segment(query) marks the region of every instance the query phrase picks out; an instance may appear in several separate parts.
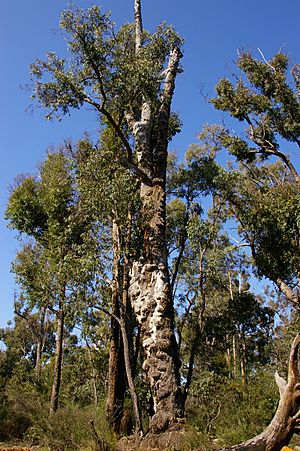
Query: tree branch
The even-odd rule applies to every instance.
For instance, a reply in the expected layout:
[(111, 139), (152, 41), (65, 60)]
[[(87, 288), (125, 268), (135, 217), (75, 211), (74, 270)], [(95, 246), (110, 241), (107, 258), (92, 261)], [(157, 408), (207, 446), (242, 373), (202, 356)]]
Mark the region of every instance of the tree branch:
[(275, 380), (278, 387), (280, 395), (280, 398), (282, 398), (284, 394), (286, 389), (287, 383), (279, 374), (276, 370), (274, 377), (275, 377)]
[(288, 376), (288, 385), (292, 385), (294, 387), (297, 382), (299, 379), (298, 358), (298, 351), (300, 343), (300, 333), (298, 334), (297, 334), (293, 341), (291, 348), (289, 359)]
[(126, 151), (126, 158), (121, 161), (121, 163), (125, 168), (130, 170), (144, 183), (149, 186), (152, 186), (152, 182), (145, 172), (140, 169), (133, 161), (133, 154), (132, 149), (127, 139), (121, 129), (107, 109), (102, 105), (96, 102), (88, 96), (86, 95), (83, 100), (87, 103), (91, 105), (102, 114), (107, 118), (110, 124), (121, 141)]
[(182, 56), (181, 50), (177, 47), (170, 52), (169, 60), (161, 96), (161, 101), (158, 116), (158, 127), (156, 145), (156, 151), (154, 157), (156, 161), (156, 168), (157, 174), (154, 176), (164, 179), (165, 175), (166, 157), (168, 138), (168, 126), (170, 114), (171, 103), (175, 85), (175, 81), (178, 70), (179, 62)]
[(142, 24), (141, 5), (141, 0), (134, 0), (134, 9), (135, 29), (135, 49), (136, 55), (142, 46), (142, 38), (143, 28)]
[(134, 415), (135, 421), (135, 432), (137, 436), (141, 436), (143, 432), (142, 430), (142, 426), (138, 404), (138, 400), (134, 382), (132, 375), (129, 353), (129, 346), (127, 333), (126, 329), (126, 325), (121, 313), (120, 318), (111, 312), (104, 308), (100, 306), (92, 306), (95, 308), (110, 316), (117, 321), (120, 326), (123, 342), (125, 367), (126, 373), (129, 389), (133, 404)]
[(276, 283), (279, 289), (292, 304), (298, 309), (300, 308), (299, 301), (299, 299), (297, 293), (294, 293), (292, 289), (280, 278), (279, 277), (276, 281)]

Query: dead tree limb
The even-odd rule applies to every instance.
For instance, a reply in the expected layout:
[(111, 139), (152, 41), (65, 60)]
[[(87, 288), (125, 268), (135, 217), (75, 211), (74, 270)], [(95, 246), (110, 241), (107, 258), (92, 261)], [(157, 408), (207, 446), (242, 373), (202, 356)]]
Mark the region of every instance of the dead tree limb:
[(275, 378), (280, 394), (280, 398), (277, 410), (271, 422), (263, 432), (257, 436), (243, 443), (228, 448), (224, 448), (219, 451), (227, 451), (231, 450), (242, 451), (280, 451), (283, 447), (288, 445), (294, 433), (296, 433), (300, 424), (300, 413), (299, 409), (300, 393), (299, 373), (298, 364), (298, 351), (300, 343), (300, 333), (294, 339), (291, 346), (288, 368), (288, 377), (286, 382), (276, 371)]

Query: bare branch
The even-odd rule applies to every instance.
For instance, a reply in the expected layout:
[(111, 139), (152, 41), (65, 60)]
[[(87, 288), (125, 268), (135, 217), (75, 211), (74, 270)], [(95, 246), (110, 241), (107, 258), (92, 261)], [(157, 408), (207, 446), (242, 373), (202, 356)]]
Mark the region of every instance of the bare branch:
[(259, 49), (261, 48), (257, 48), (262, 57), (264, 62), (275, 72), (273, 73), (276, 73), (276, 69), (268, 62), (264, 56), (263, 52)]
[(134, 9), (135, 29), (135, 50), (137, 54), (142, 45), (142, 38), (143, 28), (142, 24), (141, 7), (141, 0), (134, 0)]
[(161, 102), (158, 114), (158, 123), (159, 125), (157, 133), (156, 152), (155, 158), (157, 162), (157, 167), (158, 171), (157, 177), (164, 175), (165, 168), (163, 166), (165, 163), (166, 159), (165, 155), (167, 150), (168, 134), (168, 125), (172, 98), (175, 86), (175, 80), (178, 72), (179, 62), (182, 57), (182, 54), (178, 46), (170, 52), (169, 60), (161, 96)]
[(135, 421), (135, 428), (136, 426), (135, 432), (138, 437), (143, 436), (142, 425), (138, 405), (138, 400), (134, 382), (132, 372), (129, 355), (129, 346), (127, 333), (126, 329), (126, 325), (124, 319), (122, 315), (119, 317), (114, 314), (106, 309), (100, 306), (92, 306), (95, 308), (110, 316), (116, 320), (120, 326), (123, 342), (125, 367), (126, 373), (129, 389), (133, 404), (134, 415)]

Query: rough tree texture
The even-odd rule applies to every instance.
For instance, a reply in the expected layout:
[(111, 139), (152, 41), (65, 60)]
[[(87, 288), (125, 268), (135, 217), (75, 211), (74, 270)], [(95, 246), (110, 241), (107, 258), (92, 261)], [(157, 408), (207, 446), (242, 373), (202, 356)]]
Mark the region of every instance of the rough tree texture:
[(292, 344), (289, 360), (288, 377), (287, 382), (276, 373), (275, 377), (280, 393), (280, 401), (276, 412), (269, 426), (259, 435), (241, 444), (228, 448), (223, 449), (222, 451), (230, 450), (245, 451), (280, 451), (282, 447), (288, 444), (292, 436), (298, 430), (300, 419), (299, 405), (300, 397), (299, 369), (298, 366), (298, 350), (300, 342), (300, 333), (295, 338)]
[[(141, 109), (140, 120), (137, 121), (126, 115), (135, 140), (135, 148), (138, 160), (138, 166), (147, 176), (150, 182), (141, 181), (140, 194), (142, 209), (143, 237), (144, 235), (143, 254), (141, 260), (134, 262), (131, 272), (130, 294), (132, 305), (141, 329), (141, 341), (145, 356), (143, 367), (146, 373), (150, 386), (154, 404), (154, 413), (149, 428), (154, 432), (161, 432), (176, 422), (183, 415), (182, 396), (180, 387), (178, 351), (173, 329), (173, 308), (168, 269), (166, 259), (166, 245), (165, 241), (166, 221), (165, 209), (166, 205), (165, 191), (166, 175), (168, 126), (170, 113), (170, 108), (181, 52), (176, 47), (170, 54), (168, 66), (165, 72), (165, 77), (158, 115), (159, 123), (158, 132), (156, 138), (156, 149), (155, 154), (151, 142), (151, 138), (153, 114), (150, 103), (145, 99)], [(136, 52), (141, 46), (141, 26), (140, 1), (135, 0)]]
[[(116, 111), (119, 93), (111, 84), (118, 86), (123, 90), (122, 83), (130, 77), (130, 72), (126, 75), (126, 57), (120, 65), (117, 46), (124, 41), (116, 41), (117, 47), (113, 50), (110, 41), (113, 37), (112, 26), (107, 16), (101, 15), (97, 7), (90, 9), (87, 14), (81, 10), (70, 11), (63, 14), (61, 22), (63, 28), (70, 37), (72, 52), (78, 53), (75, 64), (70, 62), (72, 69), (67, 71), (64, 62), (51, 53), (46, 63), (39, 60), (30, 68), (36, 81), (35, 97), (50, 113), (49, 117), (58, 112), (65, 114), (73, 107), (77, 108), (84, 103), (93, 107), (112, 128), (123, 147), (122, 164), (136, 176), (140, 184), (141, 215), (142, 233), (144, 240), (141, 251), (142, 257), (131, 265), (130, 292), (133, 310), (138, 320), (141, 332), (141, 343), (145, 352), (145, 370), (150, 386), (155, 408), (155, 413), (149, 427), (156, 433), (168, 428), (182, 415), (183, 405), (180, 387), (178, 349), (173, 330), (173, 306), (166, 257), (165, 233), (166, 229), (166, 198), (165, 193), (168, 138), (169, 134), (170, 108), (181, 54), (179, 37), (166, 29), (165, 39), (159, 38), (160, 31), (157, 36), (157, 43), (149, 44), (149, 35), (143, 33), (140, 0), (134, 0), (135, 36), (135, 50), (137, 66), (141, 72), (141, 86), (136, 86), (136, 98), (132, 104), (130, 95), (127, 102), (123, 98), (120, 111)], [(159, 64), (153, 72), (146, 63), (147, 45), (153, 45), (154, 59), (157, 45)], [(165, 64), (165, 44), (169, 50), (169, 57)], [(122, 84), (118, 85), (118, 70), (120, 70)], [(50, 80), (42, 81), (45, 74), (50, 75)], [(143, 74), (144, 69), (149, 72), (144, 79)], [(112, 72), (109, 71), (112, 60)], [(128, 130), (131, 136), (128, 141)], [(148, 86), (147, 75), (150, 81)]]

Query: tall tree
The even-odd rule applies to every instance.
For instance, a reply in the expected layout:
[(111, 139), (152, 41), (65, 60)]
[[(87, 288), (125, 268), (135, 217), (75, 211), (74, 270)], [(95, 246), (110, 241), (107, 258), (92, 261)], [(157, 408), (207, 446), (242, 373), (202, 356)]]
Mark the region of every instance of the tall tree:
[[(211, 100), (216, 108), (226, 112), (246, 126), (244, 132), (239, 135), (233, 131), (220, 127), (205, 127), (202, 136), (206, 143), (218, 149), (225, 148), (240, 161), (240, 168), (236, 171), (220, 170), (219, 185), (224, 197), (229, 202), (232, 213), (238, 218), (245, 237), (251, 247), (253, 257), (260, 273), (270, 278), (295, 307), (299, 304), (299, 281), (298, 277), (299, 267), (299, 183), (300, 179), (296, 166), (288, 153), (293, 149), (298, 150), (300, 145), (299, 132), (300, 107), (298, 94), (299, 90), (299, 69), (297, 65), (292, 68), (290, 77), (288, 72), (289, 60), (285, 54), (279, 53), (269, 61), (260, 61), (248, 53), (242, 53), (237, 61), (237, 66), (240, 71), (240, 79), (235, 83), (226, 78), (220, 80), (216, 88), (217, 96)], [(267, 165), (262, 163), (271, 158), (273, 164)]]
[[(224, 147), (241, 162), (239, 170), (230, 170), (221, 168), (215, 180), (219, 193), (240, 225), (239, 230), (242, 236), (251, 248), (254, 264), (259, 274), (269, 277), (295, 306), (299, 306), (299, 174), (288, 153), (288, 143), (293, 143), (298, 149), (300, 144), (299, 135), (300, 104), (299, 99), (299, 70), (297, 65), (292, 70), (292, 81), (288, 74), (288, 57), (280, 52), (269, 61), (259, 61), (248, 53), (242, 53), (236, 63), (242, 74), (235, 83), (226, 78), (221, 80), (216, 87), (217, 95), (212, 101), (216, 108), (226, 112), (246, 125), (243, 135), (239, 136), (232, 130), (227, 130), (223, 127), (207, 127), (202, 135), (206, 143), (218, 150)], [(263, 449), (278, 450), (288, 443), (297, 427), (298, 419), (299, 397), (297, 391), (299, 383), (299, 377), (297, 365), (299, 341), (298, 335), (292, 344), (287, 382), (277, 374), (276, 380), (280, 393), (280, 401), (275, 415), (271, 423), (261, 435), (231, 449), (244, 450), (258, 450)], [(261, 164), (270, 157), (277, 162), (270, 165)]]
[(42, 358), (43, 352), (49, 338), (49, 334), (52, 333), (53, 324), (51, 316), (53, 316), (48, 308), (51, 303), (51, 274), (44, 255), (42, 246), (32, 242), (24, 243), (23, 248), (18, 252), (12, 266), (12, 270), (14, 274), (20, 290), (20, 293), (16, 299), (14, 304), (15, 312), (19, 317), (27, 321), (32, 330), (36, 340), (35, 374), (38, 381), (40, 379), (42, 367)]
[(18, 183), (11, 194), (6, 212), (11, 226), (35, 239), (40, 253), (40, 259), (35, 252), (30, 253), (40, 265), (40, 272), (34, 264), (20, 266), (20, 258), (24, 258), (24, 252), (19, 257), (19, 261), (15, 268), (31, 297), (34, 306), (44, 305), (53, 311), (55, 315), (56, 331), (56, 344), (52, 390), (50, 401), (50, 413), (57, 411), (61, 378), (63, 347), (63, 339), (66, 314), (69, 313), (69, 320), (73, 318), (77, 306), (71, 304), (73, 288), (87, 284), (90, 279), (94, 277), (96, 265), (96, 258), (91, 256), (98, 250), (94, 237), (90, 232), (90, 222), (80, 207), (80, 198), (76, 195), (73, 177), (70, 170), (70, 162), (62, 152), (49, 154), (45, 162), (41, 166), (40, 177), (26, 177)]
[[(136, 353), (133, 349), (133, 329), (135, 325), (131, 306), (128, 297), (129, 273), (130, 263), (137, 252), (137, 245), (140, 241), (136, 233), (139, 216), (138, 212), (139, 207), (136, 178), (126, 169), (121, 165), (118, 158), (122, 149), (111, 127), (107, 127), (102, 131), (99, 145), (95, 146), (86, 141), (80, 141), (76, 154), (77, 178), (85, 207), (96, 222), (101, 222), (107, 226), (109, 233), (110, 252), (112, 256), (111, 269), (111, 281), (110, 285), (111, 293), (111, 331), (106, 406), (106, 411), (109, 422), (118, 434), (124, 412), (124, 401), (127, 388), (126, 380), (123, 376), (125, 369), (124, 355), (125, 351), (120, 324), (121, 316), (126, 321), (127, 337), (130, 349), (132, 371), (134, 372)], [(96, 302), (96, 307), (109, 307), (105, 304)]]
[[(164, 430), (183, 415), (182, 399), (180, 386), (178, 349), (174, 333), (174, 315), (167, 262), (165, 233), (166, 229), (166, 173), (168, 141), (178, 128), (178, 120), (170, 112), (176, 77), (180, 69), (179, 62), (182, 55), (180, 50), (181, 40), (171, 27), (160, 25), (152, 36), (144, 31), (142, 26), (140, 1), (134, 0), (135, 26), (125, 25), (115, 34), (108, 14), (101, 14), (99, 8), (95, 6), (86, 11), (73, 9), (62, 13), (61, 26), (69, 36), (69, 49), (73, 58), (69, 63), (50, 52), (47, 61), (38, 61), (32, 65), (32, 73), (36, 80), (34, 97), (48, 110), (48, 118), (57, 113), (67, 114), (71, 108), (78, 108), (84, 104), (92, 105), (103, 121), (111, 125), (122, 146), (121, 163), (135, 174), (140, 183), (142, 249), (139, 258), (133, 262), (131, 273), (130, 296), (136, 318), (141, 330), (141, 337), (145, 358), (143, 366), (149, 382), (154, 402), (154, 414), (151, 421), (151, 429), (156, 432)], [(124, 128), (128, 130), (129, 136), (124, 132)]]

